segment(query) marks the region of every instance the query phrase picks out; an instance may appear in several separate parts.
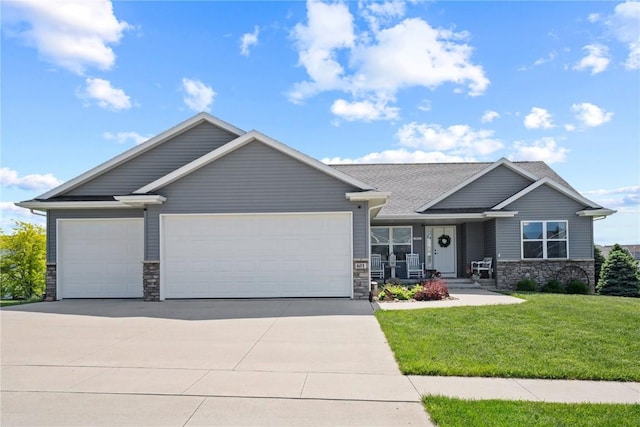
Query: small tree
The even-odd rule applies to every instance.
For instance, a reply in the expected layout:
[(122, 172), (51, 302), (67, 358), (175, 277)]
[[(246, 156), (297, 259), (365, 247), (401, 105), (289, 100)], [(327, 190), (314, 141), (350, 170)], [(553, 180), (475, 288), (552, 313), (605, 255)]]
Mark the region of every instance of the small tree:
[(623, 296), (632, 297), (640, 297), (640, 274), (637, 261), (633, 259), (630, 253), (618, 244), (615, 244), (602, 267), (597, 287), (598, 292), (603, 295)]
[(7, 235), (0, 231), (0, 288), (1, 298), (9, 294), (15, 299), (24, 299), (43, 295), (45, 288), (46, 263), (45, 259), (46, 245), (46, 236), (44, 227), (30, 223), (20, 221), (16, 221), (12, 234)]

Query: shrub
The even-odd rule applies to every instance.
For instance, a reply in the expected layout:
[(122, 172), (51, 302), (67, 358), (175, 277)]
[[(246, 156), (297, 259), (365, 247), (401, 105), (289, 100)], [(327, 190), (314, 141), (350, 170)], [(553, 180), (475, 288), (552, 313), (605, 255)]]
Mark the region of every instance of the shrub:
[(383, 290), (385, 296), (388, 296), (398, 300), (408, 300), (412, 298), (410, 290), (401, 285), (386, 285)]
[(566, 293), (571, 294), (589, 294), (589, 288), (587, 284), (580, 280), (574, 279), (567, 283), (566, 288)]
[(630, 253), (619, 245), (615, 244), (602, 267), (597, 287), (598, 292), (603, 295), (635, 297), (640, 297), (640, 273), (637, 262), (633, 258)]
[(548, 282), (543, 285), (540, 289), (541, 292), (554, 293), (562, 293), (566, 292), (562, 284), (557, 280), (549, 280)]
[(420, 290), (414, 295), (414, 299), (419, 301), (441, 300), (449, 297), (448, 289), (445, 281), (441, 279), (436, 278), (434, 279), (429, 279), (422, 285)]
[(536, 281), (532, 279), (522, 279), (516, 283), (516, 290), (519, 291), (528, 291), (533, 292), (537, 291), (538, 287), (538, 285)]

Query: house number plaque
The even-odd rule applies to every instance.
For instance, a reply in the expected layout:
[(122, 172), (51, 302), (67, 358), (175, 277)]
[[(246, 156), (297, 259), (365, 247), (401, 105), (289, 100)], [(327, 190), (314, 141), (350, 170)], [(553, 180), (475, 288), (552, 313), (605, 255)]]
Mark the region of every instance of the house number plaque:
[(357, 262), (359, 263), (355, 263), (355, 269), (358, 270), (366, 270), (367, 266), (367, 263), (363, 262)]

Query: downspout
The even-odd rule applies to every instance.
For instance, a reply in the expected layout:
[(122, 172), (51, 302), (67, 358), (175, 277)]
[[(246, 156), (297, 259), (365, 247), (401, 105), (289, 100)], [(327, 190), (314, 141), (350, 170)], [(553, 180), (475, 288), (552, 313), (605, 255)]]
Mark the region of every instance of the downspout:
[[(388, 204), (388, 198), (384, 199), (383, 203), (373, 206), (368, 207), (368, 215), (369, 219), (367, 223), (367, 246), (368, 260), (368, 264), (370, 267), (371, 255), (371, 219), (372, 221), (371, 215), (373, 209), (382, 208)], [(371, 280), (369, 280), (369, 293), (373, 292), (372, 291), (371, 286)]]
[(45, 210), (45, 213), (37, 212), (36, 213), (34, 208), (30, 208), (31, 215), (32, 214), (34, 215), (46, 217), (47, 215)]

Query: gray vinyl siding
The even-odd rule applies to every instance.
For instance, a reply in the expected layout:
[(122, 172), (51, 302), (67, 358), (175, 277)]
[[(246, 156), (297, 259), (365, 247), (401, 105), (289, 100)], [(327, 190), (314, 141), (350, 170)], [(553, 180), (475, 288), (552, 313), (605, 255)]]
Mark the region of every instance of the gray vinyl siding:
[(344, 195), (357, 189), (259, 142), (253, 142), (156, 191), (168, 199), (163, 205), (149, 206), (147, 218), (147, 250), (145, 255), (147, 259), (159, 259), (159, 214), (209, 213), (262, 213), (285, 212), (326, 212), (349, 211), (353, 213), (353, 237), (354, 257), (363, 258), (368, 256), (367, 240), (368, 218), (367, 202), (349, 202)]
[(508, 206), (508, 210), (518, 211), (520, 213), (512, 218), (501, 218), (497, 220), (498, 245), (497, 250), (502, 260), (521, 260), (521, 221), (541, 221), (568, 220), (569, 238), (569, 259), (593, 259), (593, 225), (591, 217), (580, 217), (575, 214), (586, 207), (547, 186), (542, 186)]
[(492, 257), (494, 260), (494, 264), (498, 257), (498, 254), (496, 250), (498, 237), (496, 233), (496, 220), (490, 220), (483, 223), (484, 233), (484, 253), (483, 257)]
[(46, 254), (46, 262), (55, 264), (57, 255), (56, 249), (57, 247), (57, 219), (88, 219), (107, 218), (111, 219), (116, 218), (141, 218), (145, 215), (142, 209), (103, 209), (81, 210), (70, 209), (66, 210), (50, 210), (47, 215), (47, 231)]
[(473, 261), (482, 260), (485, 256), (485, 245), (484, 224), (477, 222), (464, 223), (460, 228), (462, 229), (461, 238), (461, 251), (460, 258), (462, 265), (459, 271), (464, 273), (471, 263)]
[(492, 207), (496, 205), (525, 188), (532, 183), (530, 180), (514, 172), (510, 169), (504, 166), (499, 166), (478, 179), (472, 182), (434, 206), (430, 209), (448, 209), (482, 207)]
[(86, 183), (65, 193), (65, 195), (126, 195), (221, 146), (237, 137), (236, 136), (208, 123), (203, 123), (187, 131), (100, 175)]

